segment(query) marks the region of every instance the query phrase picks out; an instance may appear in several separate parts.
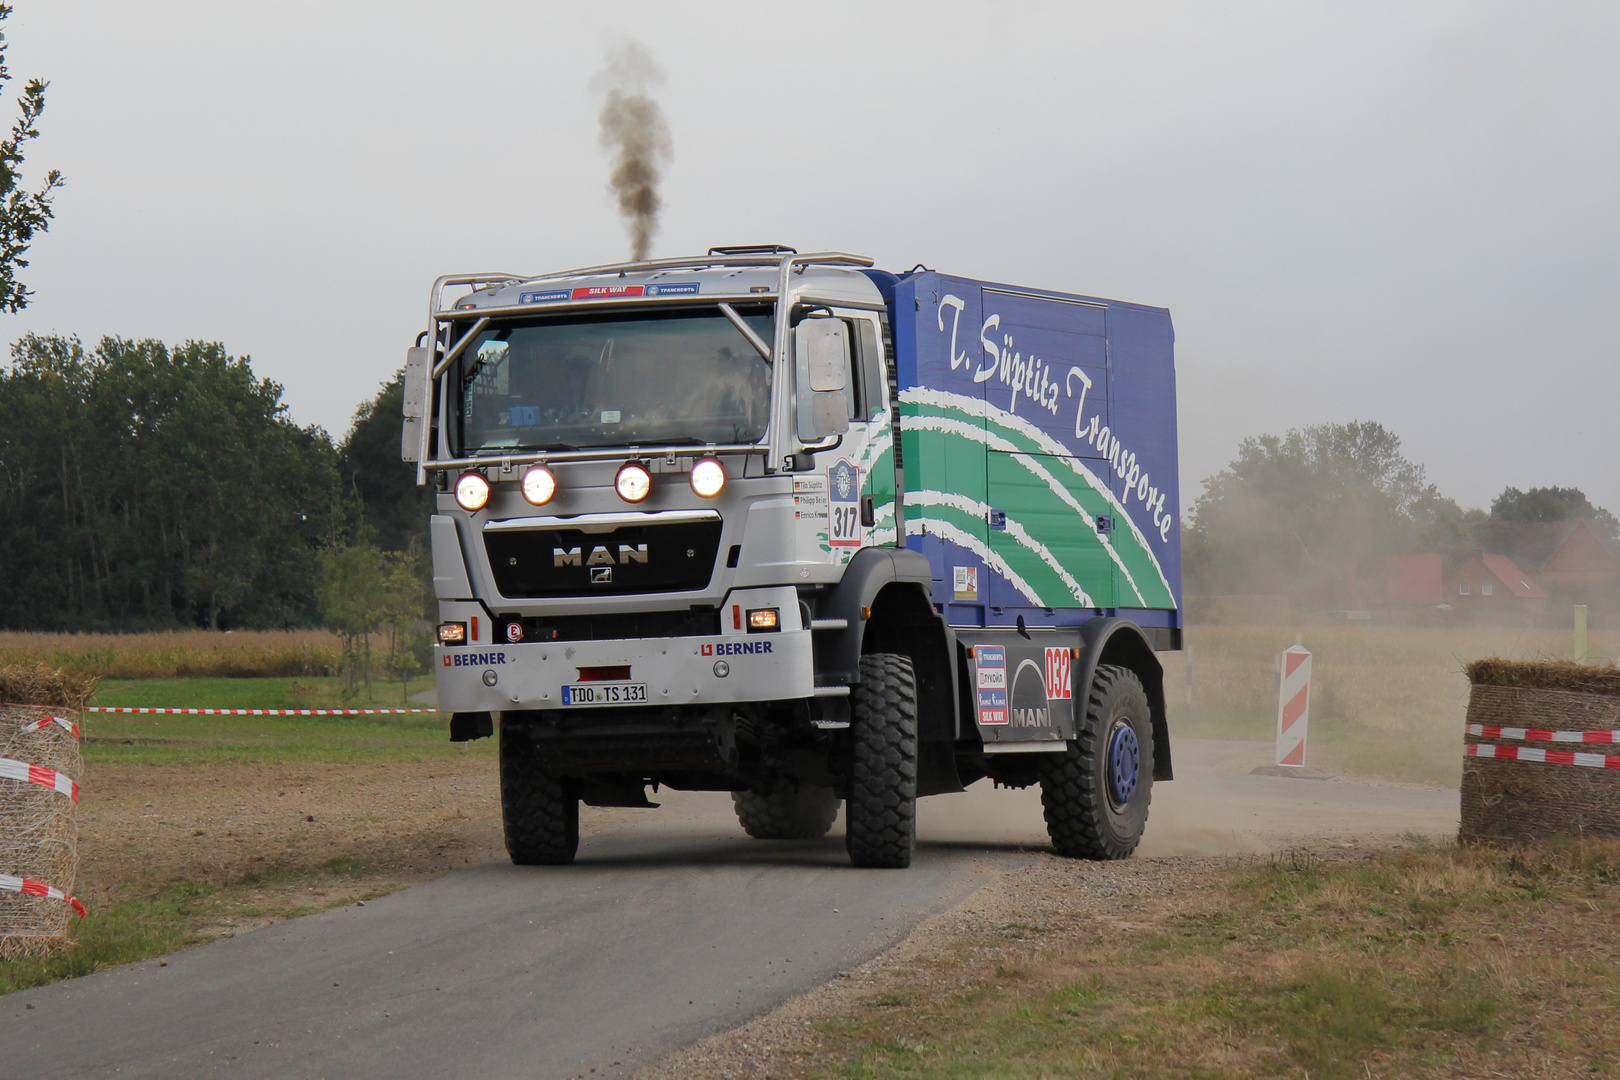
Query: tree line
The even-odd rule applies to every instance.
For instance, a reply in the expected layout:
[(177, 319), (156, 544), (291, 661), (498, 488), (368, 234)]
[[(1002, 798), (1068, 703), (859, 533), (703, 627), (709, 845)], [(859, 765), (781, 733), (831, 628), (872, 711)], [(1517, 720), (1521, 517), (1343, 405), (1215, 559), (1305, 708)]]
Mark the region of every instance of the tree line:
[(288, 417), (279, 384), (253, 375), (248, 357), (232, 357), (220, 343), (190, 342), (171, 348), (158, 341), (106, 338), (89, 350), (76, 338), (28, 336), (14, 344), (10, 366), (0, 370), (0, 588), (0, 628), (33, 630), (134, 631), (187, 627), (272, 628), (323, 624), (322, 581), (338, 571), (332, 553), (359, 547), (419, 563), (426, 530), (428, 495), (414, 486), (414, 470), (398, 461), (399, 376), (361, 407), (341, 444), (318, 427), (300, 427)]
[(1475, 552), (1472, 527), (1489, 522), (1557, 522), (1580, 518), (1589, 523), (1602, 541), (1620, 540), (1620, 521), (1574, 487), (1506, 488), (1487, 509), (1465, 509), (1427, 480), (1424, 468), (1403, 456), (1400, 437), (1376, 422), (1322, 424), (1243, 440), (1235, 460), (1206, 481), (1183, 530), (1184, 592), (1189, 595), (1287, 594), (1297, 606), (1325, 608), (1360, 607), (1378, 592), (1396, 554), (1439, 554), (1448, 568)]

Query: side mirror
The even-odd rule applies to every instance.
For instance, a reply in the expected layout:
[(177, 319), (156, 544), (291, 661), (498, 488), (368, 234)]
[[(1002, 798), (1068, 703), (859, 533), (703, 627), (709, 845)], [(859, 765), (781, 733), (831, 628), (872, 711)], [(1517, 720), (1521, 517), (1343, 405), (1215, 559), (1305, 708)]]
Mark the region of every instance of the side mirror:
[(415, 463), (421, 460), (428, 423), (429, 403), (431, 399), (430, 376), (431, 350), (421, 347), (408, 348), (403, 383), (403, 417), (401, 455), (404, 462)]
[(846, 322), (836, 318), (817, 317), (803, 320), (795, 329), (795, 358), (799, 438), (803, 441), (816, 441), (830, 436), (843, 434), (849, 428), (849, 373), (851, 365), (851, 345)]

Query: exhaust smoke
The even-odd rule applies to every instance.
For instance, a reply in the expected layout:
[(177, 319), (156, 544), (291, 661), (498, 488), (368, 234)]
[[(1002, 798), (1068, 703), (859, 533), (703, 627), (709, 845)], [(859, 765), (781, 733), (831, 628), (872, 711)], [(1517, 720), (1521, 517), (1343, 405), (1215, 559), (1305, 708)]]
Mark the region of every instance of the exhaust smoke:
[(592, 80), (593, 87), (606, 94), (599, 118), (601, 147), (612, 152), (612, 166), (609, 183), (630, 236), (632, 261), (646, 260), (658, 228), (661, 203), (658, 187), (662, 178), (661, 163), (673, 159), (672, 138), (661, 107), (648, 92), (650, 86), (663, 83), (664, 75), (641, 43), (630, 41), (608, 53), (604, 68)]

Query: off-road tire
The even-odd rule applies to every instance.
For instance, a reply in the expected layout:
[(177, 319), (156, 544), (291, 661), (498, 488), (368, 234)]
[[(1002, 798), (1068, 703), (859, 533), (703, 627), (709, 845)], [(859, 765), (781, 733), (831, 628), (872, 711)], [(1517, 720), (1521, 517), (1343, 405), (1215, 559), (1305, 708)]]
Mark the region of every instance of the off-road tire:
[(733, 793), (734, 808), (740, 823), (750, 837), (763, 840), (802, 840), (819, 839), (829, 831), (837, 815), (840, 801), (833, 789), (803, 785), (798, 791), (784, 790), (765, 795), (746, 791)]
[[(1077, 736), (1062, 754), (1043, 755), (1040, 773), (1042, 801), (1048, 833), (1058, 854), (1096, 860), (1115, 860), (1130, 857), (1140, 841), (1148, 815), (1152, 782), (1153, 740), (1150, 706), (1140, 680), (1132, 671), (1116, 665), (1099, 665), (1085, 698), (1085, 714), (1077, 720)], [(1134, 734), (1138, 753), (1137, 779), (1130, 797), (1118, 802), (1111, 778), (1110, 740), (1118, 725), (1127, 724)]]
[(500, 737), (499, 758), (502, 814), (505, 844), (512, 862), (517, 865), (554, 865), (572, 863), (577, 851), (579, 839), (579, 802), (577, 793), (565, 779), (543, 769), (531, 743), (522, 731), (503, 730)]
[(860, 683), (851, 690), (851, 724), (852, 764), (849, 796), (846, 806), (846, 849), (855, 867), (902, 868), (910, 865), (914, 847), (918, 749), (917, 694), (911, 659), (899, 654), (875, 653), (860, 657)]

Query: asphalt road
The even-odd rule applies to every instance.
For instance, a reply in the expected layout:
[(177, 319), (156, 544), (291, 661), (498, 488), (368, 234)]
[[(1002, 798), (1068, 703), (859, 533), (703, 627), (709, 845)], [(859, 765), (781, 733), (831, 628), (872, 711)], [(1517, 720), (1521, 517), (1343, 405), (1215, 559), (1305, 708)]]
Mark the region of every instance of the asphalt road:
[[(978, 786), (966, 793), (921, 802), (919, 855), (910, 871), (854, 871), (844, 859), (840, 825), (824, 843), (763, 843), (743, 837), (725, 796), (663, 793), (666, 805), (633, 827), (586, 837), (572, 868), (481, 866), (365, 904), (289, 921), (179, 954), (0, 998), (0, 1058), (6, 1075), (34, 1077), (300, 1077), (350, 1080), (447, 1075), (538, 1078), (622, 1076), (680, 1046), (745, 1021), (884, 950), (927, 914), (954, 904), (991, 876), (1026, 861), (1045, 843), (1037, 795)], [(1412, 832), (1455, 833), (1457, 793), (1407, 786), (1255, 777), (1247, 769), (1268, 760), (1266, 744), (1181, 742), (1177, 746), (1177, 782), (1158, 786), (1141, 857), (1270, 851), (1306, 842), (1363, 842)]]
[(920, 918), (966, 894), (991, 869), (1030, 857), (1010, 848), (925, 846), (910, 871), (860, 871), (848, 867), (840, 837), (817, 843), (764, 843), (744, 838), (724, 797), (692, 798), (645, 825), (585, 838), (577, 864), (561, 868), (477, 867), (379, 900), (286, 922), (176, 955), (0, 998), (0, 1057), (5, 1075), (34, 1077), (269, 1077), (388, 1078), (463, 1075), (536, 1078), (619, 1075), (706, 1034), (741, 1022), (891, 946)]

